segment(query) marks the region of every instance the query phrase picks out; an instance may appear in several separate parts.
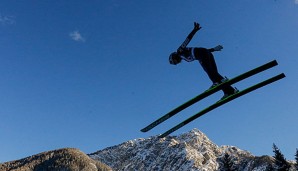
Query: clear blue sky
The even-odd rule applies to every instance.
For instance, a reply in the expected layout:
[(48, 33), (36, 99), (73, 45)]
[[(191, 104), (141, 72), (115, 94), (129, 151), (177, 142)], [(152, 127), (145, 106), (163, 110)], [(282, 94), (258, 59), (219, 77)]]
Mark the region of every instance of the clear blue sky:
[(163, 0), (144, 1), (98, 0), (65, 2), (49, 0), (38, 1), (34, 0), (29, 1), (5, 0), (0, 3), (0, 46), (1, 50), (0, 75), (0, 136), (0, 162), (23, 158), (44, 151), (67, 147), (74, 147), (89, 153), (136, 138), (145, 138), (162, 133), (173, 126), (216, 101), (222, 96), (220, 92), (182, 112), (177, 116), (147, 133), (143, 133), (139, 130), (163, 114), (207, 89), (212, 84), (198, 62), (184, 63), (174, 67), (168, 63), (168, 55), (179, 46), (193, 27), (193, 21), (199, 22), (202, 27), (188, 46), (211, 47), (221, 44), (225, 47), (222, 52), (214, 53), (221, 74), (232, 77), (265, 63), (275, 59), (279, 62), (279, 66), (236, 85), (240, 90), (282, 72), (288, 75), (285, 79), (249, 94), (207, 114), (174, 133), (176, 135), (197, 128), (203, 132), (214, 142), (219, 145), (233, 145), (257, 155), (273, 155), (272, 144), (276, 143), (287, 159), (293, 159), (298, 143), (297, 115), (298, 109), (298, 74), (297, 69), (298, 55), (298, 0), (230, 0), (226, 1), (212, 0), (167, 1)]

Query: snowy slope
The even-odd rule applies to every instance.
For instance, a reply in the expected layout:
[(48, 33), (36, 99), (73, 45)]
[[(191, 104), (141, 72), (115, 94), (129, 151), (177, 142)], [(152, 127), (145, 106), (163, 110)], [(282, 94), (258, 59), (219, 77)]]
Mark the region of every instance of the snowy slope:
[(253, 156), (251, 153), (232, 146), (222, 146), (220, 147), (213, 143), (207, 136), (197, 129), (195, 129), (187, 133), (177, 136), (170, 136), (163, 138), (159, 138), (155, 136), (145, 139), (142, 138), (128, 141), (116, 146), (111, 147), (101, 150), (89, 155), (93, 159), (103, 162), (115, 170), (130, 170), (171, 171), (175, 170), (196, 171), (205, 171), (222, 170), (223, 165), (222, 163), (224, 154), (227, 153), (231, 156), (235, 169), (246, 171), (264, 171), (268, 163), (272, 162), (272, 158), (268, 156), (258, 157)]
[(84, 153), (78, 149), (72, 148), (65, 148), (49, 151), (43, 152), (38, 154), (21, 159), (12, 161), (10, 162), (0, 163), (0, 171), (111, 171), (111, 168), (97, 161), (95, 161), (89, 157)]

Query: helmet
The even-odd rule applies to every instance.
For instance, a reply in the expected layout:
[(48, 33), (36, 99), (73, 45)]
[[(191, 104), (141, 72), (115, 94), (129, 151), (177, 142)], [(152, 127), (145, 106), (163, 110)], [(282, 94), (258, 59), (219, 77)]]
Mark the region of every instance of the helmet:
[(169, 62), (170, 64), (175, 65), (181, 62), (181, 58), (178, 54), (177, 52), (174, 52), (170, 54), (169, 58)]

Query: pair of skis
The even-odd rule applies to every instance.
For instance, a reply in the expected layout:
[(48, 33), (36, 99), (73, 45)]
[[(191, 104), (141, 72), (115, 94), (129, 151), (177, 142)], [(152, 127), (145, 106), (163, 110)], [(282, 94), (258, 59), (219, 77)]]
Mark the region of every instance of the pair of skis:
[[(142, 132), (146, 132), (150, 130), (168, 119), (195, 103), (215, 93), (220, 90), (225, 86), (234, 84), (240, 81), (245, 79), (262, 72), (271, 68), (278, 65), (277, 60), (272, 61), (251, 70), (233, 78), (210, 89), (202, 93), (190, 100), (179, 106), (163, 116), (153, 122), (141, 130)], [(162, 138), (168, 135), (182, 127), (201, 116), (212, 110), (237, 98), (255, 90), (262, 87), (279, 80), (285, 77), (285, 76), (284, 72), (280, 74), (275, 76), (271, 78), (236, 93), (215, 103), (206, 108), (194, 115), (175, 126), (159, 136)]]

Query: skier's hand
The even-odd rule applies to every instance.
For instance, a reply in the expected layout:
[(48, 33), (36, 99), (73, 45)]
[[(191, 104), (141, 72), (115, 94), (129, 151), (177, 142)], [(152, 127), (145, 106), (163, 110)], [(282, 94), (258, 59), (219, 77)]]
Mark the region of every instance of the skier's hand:
[(202, 28), (199, 23), (195, 22), (194, 23), (194, 30), (198, 31), (199, 30)]
[(216, 51), (220, 51), (224, 48), (223, 47), (222, 45), (219, 45), (213, 48), (215, 52)]

